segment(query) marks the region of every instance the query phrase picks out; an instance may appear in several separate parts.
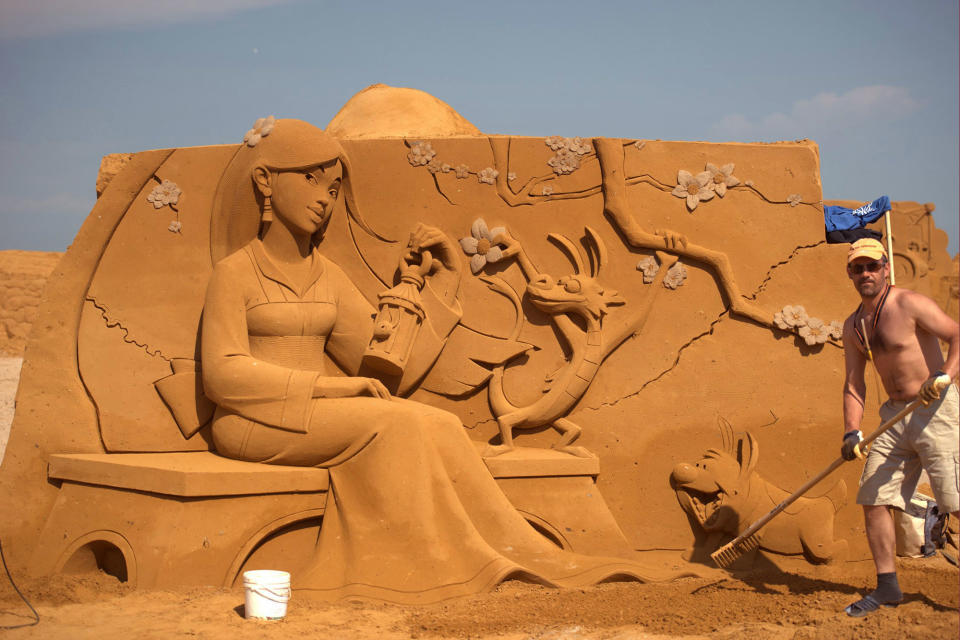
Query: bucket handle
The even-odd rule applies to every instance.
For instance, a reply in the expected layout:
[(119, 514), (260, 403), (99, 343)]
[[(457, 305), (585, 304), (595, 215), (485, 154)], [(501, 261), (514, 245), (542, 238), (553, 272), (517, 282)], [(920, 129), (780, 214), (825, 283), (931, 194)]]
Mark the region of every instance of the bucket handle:
[(282, 603), (288, 602), (291, 596), (291, 591), (290, 587), (283, 587), (276, 590), (266, 586), (260, 585), (254, 587), (248, 587), (250, 591), (275, 602)]

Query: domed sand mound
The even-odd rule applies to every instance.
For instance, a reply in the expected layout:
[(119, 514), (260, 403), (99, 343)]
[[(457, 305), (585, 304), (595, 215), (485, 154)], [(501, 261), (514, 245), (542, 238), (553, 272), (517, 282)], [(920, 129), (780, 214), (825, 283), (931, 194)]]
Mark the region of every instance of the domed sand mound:
[(343, 106), (326, 127), (327, 133), (342, 139), (382, 138), (387, 137), (422, 137), (426, 138), (483, 135), (480, 131), (446, 103), (425, 92), (409, 88), (392, 87), (381, 84), (374, 84), (357, 93)]

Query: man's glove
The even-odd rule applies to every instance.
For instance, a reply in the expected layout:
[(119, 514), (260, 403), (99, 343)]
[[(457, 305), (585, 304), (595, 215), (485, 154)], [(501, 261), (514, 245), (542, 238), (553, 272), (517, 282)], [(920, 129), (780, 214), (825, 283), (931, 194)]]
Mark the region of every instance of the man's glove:
[(860, 430), (856, 430), (845, 433), (841, 450), (841, 455), (845, 461), (850, 461), (863, 456), (858, 456), (858, 451), (856, 447), (862, 440), (862, 435)]
[(925, 406), (940, 398), (942, 390), (950, 384), (950, 378), (942, 371), (938, 371), (923, 383), (918, 393), (918, 397)]

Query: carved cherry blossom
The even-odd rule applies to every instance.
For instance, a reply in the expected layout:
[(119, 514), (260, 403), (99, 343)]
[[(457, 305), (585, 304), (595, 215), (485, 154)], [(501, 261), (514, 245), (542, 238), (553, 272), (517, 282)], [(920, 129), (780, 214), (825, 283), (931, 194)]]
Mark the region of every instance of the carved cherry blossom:
[(468, 177), (470, 173), (470, 170), (468, 166), (464, 164), (461, 164), (453, 168), (457, 179), (464, 179)]
[(453, 169), (453, 167), (447, 163), (442, 163), (440, 166), (440, 171), (444, 173), (450, 173)]
[(842, 338), (843, 326), (841, 322), (837, 320), (832, 320), (828, 327), (830, 336), (832, 339), (839, 340)]
[(780, 328), (786, 330), (792, 330), (796, 328), (804, 326), (808, 320), (808, 316), (803, 306), (799, 305), (785, 305), (781, 311), (776, 313), (774, 317), (774, 323)]
[(790, 194), (787, 198), (787, 201), (792, 208), (802, 203), (802, 197), (799, 193)]
[(569, 149), (561, 149), (546, 163), (551, 166), (556, 174), (561, 175), (569, 174), (578, 169), (580, 165), (579, 156), (574, 152)]
[(490, 167), (488, 167), (479, 171), (477, 175), (479, 183), (495, 184), (495, 180), (499, 173), (500, 172)]
[(507, 176), (507, 180), (512, 182), (516, 180), (518, 175), (514, 172), (508, 172)]
[(708, 200), (712, 198), (714, 194), (713, 187), (711, 180), (711, 175), (709, 171), (703, 171), (694, 176), (689, 172), (682, 169), (678, 171), (678, 184), (671, 193), (678, 198), (685, 198), (688, 209), (691, 211), (695, 210), (699, 202)]
[(471, 271), (475, 274), (481, 271), (487, 263), (494, 263), (503, 258), (501, 247), (495, 243), (495, 239), (507, 231), (502, 226), (488, 229), (487, 224), (482, 218), (478, 218), (471, 226), (471, 236), (461, 238), (459, 241), (464, 252), (471, 257), (470, 262)]
[(243, 141), (250, 147), (256, 146), (263, 137), (267, 137), (272, 131), (276, 122), (274, 116), (271, 115), (264, 118), (260, 118), (256, 120), (252, 128), (246, 132)]
[(672, 265), (668, 270), (663, 280), (663, 286), (669, 289), (675, 290), (682, 285), (687, 277), (687, 271), (684, 265), (679, 261)]
[(554, 192), (554, 187), (550, 185), (546, 185), (542, 187), (542, 195), (547, 196), (551, 196)]
[(575, 137), (567, 140), (567, 149), (578, 155), (584, 155), (593, 151), (593, 147), (589, 141), (586, 141), (579, 137)]
[(553, 150), (556, 151), (565, 148), (567, 144), (566, 138), (559, 136), (551, 136), (544, 139), (545, 144)]
[(433, 158), (426, 166), (427, 170), (432, 174), (439, 173), (442, 169), (443, 165)]
[(705, 169), (710, 172), (713, 188), (717, 195), (721, 197), (725, 195), (727, 188), (735, 186), (739, 183), (739, 179), (732, 175), (734, 167), (733, 163), (726, 164), (720, 167), (708, 162)]
[(754, 181), (749, 179), (747, 180), (746, 180), (744, 184), (748, 187), (754, 187)]
[(425, 166), (433, 159), (436, 153), (429, 142), (418, 141), (413, 143), (407, 156), (409, 163), (413, 166)]
[(803, 338), (807, 345), (811, 346), (825, 343), (830, 337), (830, 326), (823, 323), (823, 321), (817, 318), (808, 318), (806, 325), (800, 327), (798, 333)]
[(172, 181), (165, 179), (160, 184), (155, 186), (147, 197), (147, 200), (153, 205), (155, 209), (159, 209), (167, 205), (173, 205), (177, 204), (182, 193), (181, 189)]
[(643, 280), (644, 284), (648, 284), (652, 283), (659, 269), (659, 264), (655, 257), (651, 255), (644, 258), (639, 261), (636, 266), (637, 270), (641, 271), (643, 275)]
[(168, 231), (175, 233), (180, 233), (182, 229), (181, 221), (175, 220), (170, 222), (168, 226)]

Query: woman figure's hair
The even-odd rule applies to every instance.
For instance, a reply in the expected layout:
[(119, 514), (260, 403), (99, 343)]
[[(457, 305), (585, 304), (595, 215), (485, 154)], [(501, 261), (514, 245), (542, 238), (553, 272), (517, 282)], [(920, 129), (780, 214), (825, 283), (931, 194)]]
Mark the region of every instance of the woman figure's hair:
[(276, 120), (267, 134), (255, 136), (241, 145), (221, 177), (216, 192), (211, 220), (211, 256), (214, 263), (244, 246), (259, 234), (263, 198), (253, 179), (253, 169), (261, 164), (272, 172), (303, 170), (339, 160), (342, 168), (341, 191), (349, 217), (366, 232), (383, 241), (392, 242), (371, 229), (364, 220), (357, 206), (350, 179), (352, 173), (349, 161), (339, 142), (314, 125), (295, 119)]

